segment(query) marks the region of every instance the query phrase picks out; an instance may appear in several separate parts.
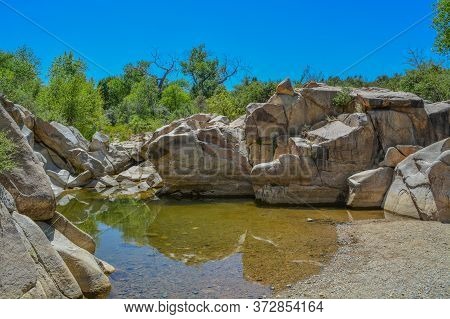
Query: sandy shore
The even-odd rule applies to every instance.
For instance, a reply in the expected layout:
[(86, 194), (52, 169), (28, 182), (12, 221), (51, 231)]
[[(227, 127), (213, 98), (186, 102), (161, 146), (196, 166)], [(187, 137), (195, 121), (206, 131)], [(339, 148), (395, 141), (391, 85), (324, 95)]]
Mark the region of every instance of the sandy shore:
[(338, 238), (341, 246), (331, 262), (322, 269), (321, 273), (298, 283), (281, 293), (276, 297), (289, 298), (450, 298), (450, 225), (437, 222), (427, 222), (408, 219), (404, 220), (361, 221), (338, 225)]

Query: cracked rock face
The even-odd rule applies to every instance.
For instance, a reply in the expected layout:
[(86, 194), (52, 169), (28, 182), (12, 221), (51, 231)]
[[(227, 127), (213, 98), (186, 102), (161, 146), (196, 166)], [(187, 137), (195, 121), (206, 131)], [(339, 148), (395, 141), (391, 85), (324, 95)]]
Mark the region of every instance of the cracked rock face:
[(247, 160), (245, 148), (242, 148), (242, 129), (238, 127), (231, 127), (228, 123), (228, 119), (224, 120), (208, 114), (197, 114), (188, 118), (174, 122), (156, 131), (149, 143), (147, 157), (154, 164), (164, 183), (158, 193), (178, 196), (247, 196), (253, 194), (250, 179), (250, 172), (251, 168)]
[(0, 182), (11, 195), (14, 199), (19, 212), (28, 216), (36, 220), (43, 220), (50, 219), (53, 215), (55, 208), (55, 201), (49, 178), (46, 174), (44, 170), (24, 136), (19, 126), (9, 114), (3, 106), (4, 102), (0, 99), (0, 131), (5, 133), (8, 138), (15, 144), (16, 150), (13, 156), (13, 160), (16, 165), (12, 170), (6, 172), (0, 173)]
[(289, 138), (287, 150), (289, 154), (280, 155), (278, 159), (267, 163), (262, 163), (254, 166), (251, 175), (256, 198), (261, 201), (273, 204), (279, 203), (298, 204), (315, 204), (338, 203), (343, 201), (345, 197), (346, 179), (355, 172), (367, 169), (373, 165), (376, 156), (377, 140), (371, 123), (365, 114), (356, 113), (342, 117), (343, 121), (339, 120), (333, 121), (316, 130), (308, 132), (305, 138), (293, 137)]
[(387, 211), (424, 220), (436, 220), (450, 223), (450, 137), (424, 148), (409, 156), (397, 165), (394, 175), (394, 179), (386, 195), (383, 207)]

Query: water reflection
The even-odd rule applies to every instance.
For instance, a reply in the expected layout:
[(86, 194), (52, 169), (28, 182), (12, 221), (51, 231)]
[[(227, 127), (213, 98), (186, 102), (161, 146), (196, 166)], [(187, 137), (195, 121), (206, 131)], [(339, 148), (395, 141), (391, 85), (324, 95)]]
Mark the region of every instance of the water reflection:
[[(255, 297), (275, 291), (318, 272), (321, 266), (329, 260), (337, 248), (337, 243), (335, 223), (362, 218), (383, 218), (383, 213), (379, 211), (352, 212), (350, 217), (347, 210), (325, 208), (319, 210), (257, 207), (252, 200), (156, 201), (118, 200), (109, 201), (92, 192), (83, 191), (71, 194), (58, 210), (84, 230), (96, 237), (98, 246), (97, 254), (117, 267), (118, 271), (113, 276), (113, 297), (167, 297), (178, 298), (201, 297)], [(315, 219), (308, 223), (307, 218)]]

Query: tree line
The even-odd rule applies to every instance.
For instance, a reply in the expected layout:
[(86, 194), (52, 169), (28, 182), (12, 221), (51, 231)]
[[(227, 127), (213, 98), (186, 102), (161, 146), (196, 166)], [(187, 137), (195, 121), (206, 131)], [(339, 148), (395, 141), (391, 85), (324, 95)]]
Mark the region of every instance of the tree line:
[[(240, 83), (229, 89), (226, 84), (243, 70), (242, 64), (237, 60), (225, 58), (221, 59), (211, 54), (203, 44), (191, 49), (187, 57), (181, 60), (171, 57), (161, 56), (157, 51), (150, 54), (148, 59), (125, 65), (121, 74), (104, 78), (97, 82), (86, 75), (87, 63), (69, 51), (55, 58), (48, 71), (48, 80), (46, 84), (40, 77), (39, 70), (40, 62), (31, 49), (23, 47), (11, 52), (0, 50), (0, 91), (16, 103), (22, 104), (39, 116), (47, 120), (54, 120), (77, 128), (89, 139), (97, 129), (122, 139), (134, 134), (153, 130), (173, 120), (200, 112), (205, 112), (221, 114), (233, 119), (245, 114), (246, 106), (252, 102), (265, 102), (274, 92), (279, 79), (275, 81), (261, 81), (255, 77), (245, 76)], [(325, 77), (320, 73), (313, 73), (308, 66), (294, 82), (298, 88), (310, 81), (325, 82), (330, 85), (346, 87), (357, 87), (376, 86), (398, 91), (412, 92), (431, 102), (450, 100), (450, 71), (444, 64), (425, 58), (412, 50), (408, 62), (410, 67), (403, 74), (382, 75), (371, 81), (365, 80), (363, 76), (352, 76), (344, 78), (335, 76)], [(437, 52), (448, 58), (450, 47), (450, 0), (440, 0), (436, 3), (433, 25), (437, 33), (435, 48)]]

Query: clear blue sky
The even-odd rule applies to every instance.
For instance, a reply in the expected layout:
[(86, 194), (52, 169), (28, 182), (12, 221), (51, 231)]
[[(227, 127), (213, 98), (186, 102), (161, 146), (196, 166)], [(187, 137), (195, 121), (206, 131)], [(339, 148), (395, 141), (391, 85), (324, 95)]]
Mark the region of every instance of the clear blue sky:
[[(34, 25), (28, 20), (3, 4), (8, 4), (82, 53), (96, 64), (88, 62), (88, 74), (96, 79), (102, 78), (108, 74), (99, 65), (113, 74), (120, 73), (123, 65), (129, 62), (149, 58), (149, 53), (155, 48), (164, 53), (186, 56), (189, 48), (202, 43), (206, 44), (208, 50), (220, 57), (227, 56), (238, 58), (248, 66), (251, 73), (261, 79), (298, 78), (305, 66), (310, 65), (313, 71), (320, 71), (327, 75), (339, 74), (362, 57), (407, 28), (432, 11), (433, 0), (341, 0), (305, 1), (301, 0), (267, 1), (191, 1), (187, 0), (151, 1), (98, 1), (0, 0), (0, 15), (2, 19), (0, 50), (13, 50), (22, 45), (30, 46), (41, 60), (43, 76), (54, 57), (70, 49)], [(408, 49), (418, 49), (430, 56), (435, 33), (431, 26), (432, 16), (423, 21), (350, 70), (346, 74), (360, 74), (370, 79), (380, 74), (391, 74), (405, 70)]]

